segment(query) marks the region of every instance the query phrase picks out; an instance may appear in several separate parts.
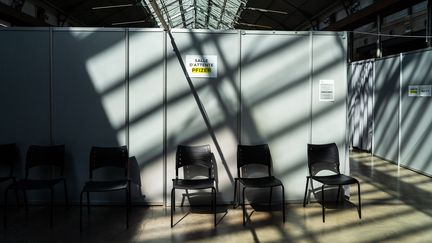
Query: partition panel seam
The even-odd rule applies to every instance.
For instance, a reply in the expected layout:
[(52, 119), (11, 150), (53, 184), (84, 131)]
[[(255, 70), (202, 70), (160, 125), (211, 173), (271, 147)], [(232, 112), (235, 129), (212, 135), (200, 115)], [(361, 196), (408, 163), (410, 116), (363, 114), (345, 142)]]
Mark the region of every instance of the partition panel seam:
[(168, 104), (167, 99), (167, 48), (167, 35), (166, 31), (162, 31), (163, 35), (162, 36), (164, 45), (163, 46), (163, 78), (162, 82), (163, 90), (163, 176), (162, 174), (163, 180), (163, 204), (166, 208), (167, 204), (167, 155), (167, 145), (168, 147), (167, 140), (167, 108)]
[(50, 145), (53, 145), (54, 142), (53, 137), (53, 30), (50, 26), (49, 31), (49, 96), (50, 94), (49, 101), (49, 106), (50, 104), (49, 111), (49, 133)]
[(312, 125), (313, 113), (313, 32), (309, 32), (310, 53), (309, 57), (310, 65), (310, 71), (309, 80), (310, 90), (309, 109), (309, 126), (308, 133), (309, 131), (308, 137), (309, 143), (312, 143), (312, 129), (313, 123)]
[[(350, 162), (349, 155), (349, 135), (348, 131), (349, 127), (349, 121), (347, 109), (348, 109), (349, 94), (348, 91), (348, 57), (347, 52), (344, 52), (344, 61), (343, 63), (345, 71), (345, 83), (347, 84), (345, 88), (345, 94), (346, 92), (345, 101), (345, 120), (346, 118), (345, 127), (345, 154), (344, 152), (345, 160), (344, 158), (345, 164), (349, 165), (348, 166), (348, 174), (350, 170), (349, 160)], [(343, 39), (348, 38), (346, 32), (344, 32), (343, 37)]]
[(372, 71), (373, 72), (372, 75), (373, 80), (372, 81), (372, 145), (371, 152), (372, 156), (374, 155), (375, 139), (375, 114), (374, 110), (375, 104), (375, 92), (376, 74), (376, 62), (377, 61), (373, 60)]
[(125, 129), (126, 129), (125, 136), (125, 141), (128, 148), (130, 149), (130, 130), (129, 103), (129, 86), (130, 82), (129, 63), (129, 34), (129, 29), (126, 28), (125, 31), (125, 124), (126, 122)]
[(239, 39), (239, 56), (238, 75), (238, 86), (239, 84), (238, 91), (238, 103), (237, 122), (237, 141), (240, 145), (241, 144), (241, 140), (242, 128), (241, 124), (242, 120), (241, 118), (242, 116), (242, 74), (241, 76), (242, 70), (242, 35), (243, 35), (242, 31), (238, 31)]
[(402, 79), (403, 75), (402, 74), (402, 69), (403, 55), (401, 52), (400, 56), (399, 71), (399, 94), (398, 121), (398, 166), (400, 166), (401, 162), (401, 131), (402, 113)]

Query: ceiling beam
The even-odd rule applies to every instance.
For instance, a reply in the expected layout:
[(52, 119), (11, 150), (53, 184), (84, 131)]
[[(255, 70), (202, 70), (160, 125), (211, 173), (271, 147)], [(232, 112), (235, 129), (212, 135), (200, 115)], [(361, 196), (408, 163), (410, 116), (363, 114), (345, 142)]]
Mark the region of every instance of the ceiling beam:
[(170, 27), (166, 22), (157, 3), (156, 4), (155, 0), (149, 0), (150, 3), (155, 12), (156, 16), (159, 20), (162, 26), (165, 30), (169, 30), (170, 28)]
[(82, 22), (79, 20), (71, 16), (70, 17), (70, 12), (67, 12), (62, 9), (55, 4), (54, 4), (52, 0), (35, 0), (35, 2), (39, 2), (39, 4), (46, 5), (41, 7), (48, 8), (50, 8), (58, 13), (55, 14), (61, 14), (67, 17), (68, 21), (69, 22), (75, 25), (82, 26), (87, 26), (87, 24)]
[(205, 28), (208, 29), (209, 20), (212, 6), (212, 1), (210, 0), (208, 0), (207, 9), (207, 14), (205, 24)]
[(423, 1), (424, 0), (380, 0), (367, 7), (343, 19), (328, 26), (324, 30), (338, 31), (345, 30), (352, 30), (356, 28), (360, 27), (366, 24), (376, 21), (376, 16), (379, 15), (385, 16), (407, 8)]
[(218, 22), (216, 26), (216, 29), (219, 29), (219, 27), (222, 21), (224, 13), (225, 13), (226, 8), (227, 0), (224, 0), (223, 4), (222, 5), (221, 10), (222, 10), (218, 20)]
[(188, 27), (186, 25), (185, 10), (183, 4), (183, 0), (179, 0), (178, 3), (180, 7), (180, 12), (182, 20), (183, 26), (184, 28)]
[(51, 26), (51, 25), (32, 16), (26, 14), (1, 2), (0, 3), (0, 18), (16, 26)]
[(283, 0), (283, 2), (284, 2), (293, 8), (303, 16), (308, 22), (312, 23), (312, 20), (313, 16), (294, 4), (287, 0)]

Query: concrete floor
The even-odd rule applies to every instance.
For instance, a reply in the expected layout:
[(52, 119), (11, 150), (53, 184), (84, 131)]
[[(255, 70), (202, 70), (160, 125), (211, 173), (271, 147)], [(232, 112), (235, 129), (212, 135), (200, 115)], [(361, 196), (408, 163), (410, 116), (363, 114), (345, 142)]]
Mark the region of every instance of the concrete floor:
[[(165, 242), (411, 242), (431, 242), (432, 236), (432, 178), (424, 176), (371, 156), (365, 153), (356, 152), (351, 154), (351, 163), (352, 175), (360, 180), (362, 187), (362, 220), (358, 218), (356, 209), (350, 202), (336, 208), (330, 205), (326, 212), (326, 222), (322, 223), (320, 203), (311, 203), (305, 208), (300, 204), (286, 204), (286, 223), (282, 225), (281, 212), (254, 212), (249, 223), (243, 228), (241, 208), (229, 209), (227, 214), (218, 213), (219, 222), (217, 228), (213, 227), (211, 214), (189, 214), (181, 220), (182, 213), (187, 214), (188, 208), (178, 209), (176, 219), (181, 221), (171, 230), (169, 210), (162, 207), (133, 207), (129, 230), (125, 229), (125, 216), (124, 209), (119, 207), (94, 207), (90, 217), (85, 217), (84, 231), (79, 233), (79, 208), (74, 206), (65, 211), (61, 206), (55, 209), (55, 226), (50, 230), (48, 223), (48, 209), (44, 207), (31, 207), (28, 220), (26, 220), (24, 210), (11, 207), (9, 214), (9, 224), (7, 230), (0, 229), (0, 242)], [(352, 187), (352, 195), (350, 201), (357, 205), (356, 187)]]

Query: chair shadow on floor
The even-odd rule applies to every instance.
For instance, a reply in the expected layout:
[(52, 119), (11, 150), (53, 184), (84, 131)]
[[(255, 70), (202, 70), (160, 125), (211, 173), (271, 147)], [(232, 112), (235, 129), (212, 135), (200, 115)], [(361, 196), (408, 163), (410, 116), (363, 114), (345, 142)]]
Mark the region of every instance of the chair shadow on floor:
[[(208, 214), (210, 215), (214, 213), (211, 206), (212, 192), (186, 192), (182, 194), (182, 200), (180, 206), (182, 213), (183, 211), (183, 216), (178, 215), (179, 219), (174, 223), (174, 227), (176, 225), (186, 218), (190, 213), (197, 214)], [(216, 222), (216, 225), (219, 224), (228, 213), (228, 208), (232, 207), (228, 204), (216, 204), (216, 214), (224, 214), (221, 216), (219, 216)], [(221, 194), (218, 191), (217, 194)]]
[[(255, 227), (264, 223), (278, 224), (282, 214), (281, 207), (280, 203), (279, 203), (271, 202), (268, 201), (269, 195), (269, 191), (265, 189), (252, 189), (245, 195), (248, 203), (246, 206), (247, 212), (245, 216), (248, 224), (252, 223)], [(259, 220), (259, 223), (254, 223), (250, 218), (257, 213), (264, 213), (269, 220)], [(274, 189), (272, 197), (275, 199), (282, 197), (280, 192)], [(285, 205), (285, 215), (288, 212), (287, 205)]]
[[(342, 187), (338, 201), (337, 199), (337, 193), (338, 189), (339, 188), (335, 187), (333, 188), (327, 188), (324, 193), (325, 193), (325, 200), (324, 204), (326, 209), (352, 209), (352, 208), (357, 210), (357, 208), (356, 204), (350, 201), (350, 197), (346, 195), (345, 196), (345, 191)], [(322, 198), (321, 194), (321, 190), (318, 186), (318, 188), (316, 188), (314, 193), (311, 191), (307, 198), (308, 201), (313, 202), (319, 203), (320, 206), (322, 203), (321, 198)]]

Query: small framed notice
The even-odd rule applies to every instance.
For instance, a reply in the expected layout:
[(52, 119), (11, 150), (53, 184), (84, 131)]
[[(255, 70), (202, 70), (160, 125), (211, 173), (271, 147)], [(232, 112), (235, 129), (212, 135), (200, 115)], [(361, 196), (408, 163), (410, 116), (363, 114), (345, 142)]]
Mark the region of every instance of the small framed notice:
[(334, 84), (334, 80), (319, 80), (319, 101), (322, 102), (334, 102), (335, 96)]

